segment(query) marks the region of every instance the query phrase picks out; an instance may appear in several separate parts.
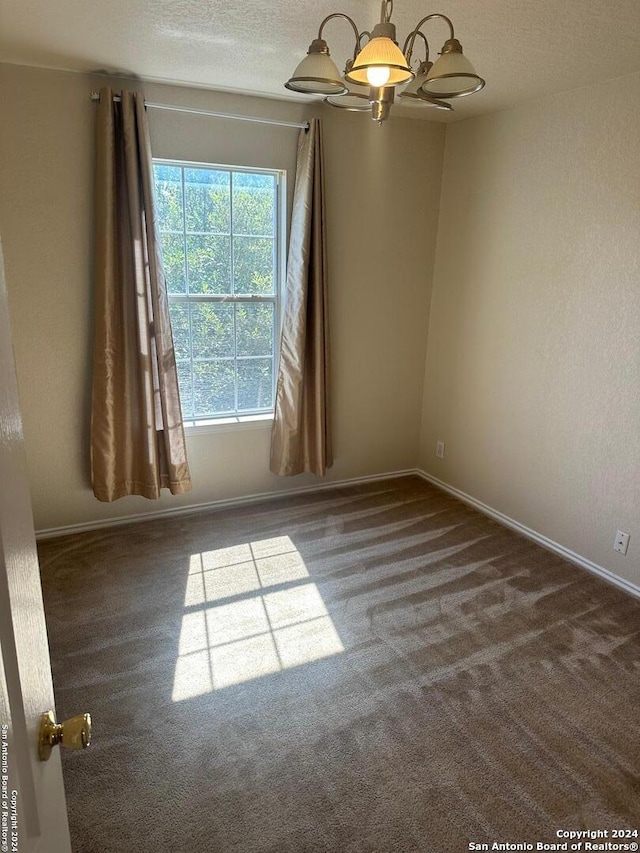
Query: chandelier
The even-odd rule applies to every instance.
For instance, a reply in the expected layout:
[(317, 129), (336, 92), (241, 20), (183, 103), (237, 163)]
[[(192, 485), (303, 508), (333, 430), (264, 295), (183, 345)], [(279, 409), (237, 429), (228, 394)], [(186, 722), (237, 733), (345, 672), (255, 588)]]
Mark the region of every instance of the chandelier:
[[(396, 40), (396, 27), (390, 20), (393, 9), (393, 0), (382, 0), (381, 19), (371, 32), (359, 30), (352, 18), (343, 13), (333, 13), (326, 17), (320, 25), (317, 38), (313, 40), (306, 55), (285, 85), (287, 89), (297, 92), (324, 96), (327, 103), (334, 107), (351, 111), (370, 111), (373, 120), (380, 124), (388, 118), (395, 97), (396, 87), (408, 84), (398, 95), (403, 104), (450, 111), (454, 108), (447, 101), (480, 91), (486, 84), (463, 54), (461, 43), (455, 38), (452, 21), (443, 14), (435, 13), (425, 16), (407, 37), (401, 51)], [(343, 75), (331, 58), (327, 42), (322, 38), (326, 23), (335, 18), (342, 18), (349, 22), (355, 34), (354, 57), (347, 60)], [(429, 44), (421, 28), (428, 22), (435, 19), (442, 19), (448, 26), (450, 34), (441, 51), (440, 58), (433, 64), (429, 58)], [(417, 37), (424, 43), (425, 57), (414, 71), (411, 65)]]

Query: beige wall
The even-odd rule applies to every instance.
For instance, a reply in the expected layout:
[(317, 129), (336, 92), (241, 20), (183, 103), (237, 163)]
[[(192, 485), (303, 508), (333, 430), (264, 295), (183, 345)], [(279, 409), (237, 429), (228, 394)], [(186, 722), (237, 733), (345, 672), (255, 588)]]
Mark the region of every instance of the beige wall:
[[(90, 490), (88, 436), (90, 387), (92, 195), (94, 108), (87, 96), (102, 80), (80, 75), (5, 65), (0, 67), (2, 96), (0, 134), (0, 228), (5, 248), (6, 268), (36, 527), (41, 529), (318, 483), (312, 476), (280, 479), (268, 472), (269, 431), (265, 427), (191, 436), (188, 440), (194, 487), (190, 495), (153, 502), (131, 497), (111, 504), (99, 504)], [(414, 467), (417, 456), (429, 301), (444, 139), (444, 126), (397, 118), (380, 129), (362, 115), (346, 115), (324, 108), (327, 176), (328, 241), (333, 352), (335, 464), (328, 479), (340, 479)], [(296, 130), (151, 111), (152, 144), (156, 156), (288, 169), (289, 187), (293, 189)], [(301, 121), (307, 108), (300, 104), (140, 83), (150, 100)]]
[[(420, 461), (426, 471), (638, 585), (640, 578), (640, 75), (522, 105), (509, 111), (467, 121), (448, 127), (434, 286), (430, 319)], [(627, 558), (611, 550), (617, 527), (632, 534)], [(446, 441), (446, 459), (435, 459), (435, 440)]]
[[(333, 355), (336, 462), (329, 481), (419, 466), (443, 480), (636, 584), (640, 583), (640, 356), (638, 267), (640, 227), (640, 76), (634, 76), (448, 126), (440, 217), (437, 224), (444, 126), (398, 118), (379, 129), (365, 118), (324, 110)], [(100, 78), (0, 65), (0, 212), (36, 525), (39, 529), (314, 484), (315, 477), (277, 478), (267, 471), (269, 432), (264, 426), (188, 437), (195, 487), (191, 495), (152, 503), (132, 497), (107, 506), (92, 498), (88, 476), (91, 315), (91, 241), (94, 106), (87, 100)], [(292, 192), (296, 131), (151, 111), (153, 148), (157, 156), (287, 169)], [(309, 108), (301, 104), (145, 84), (150, 99), (301, 121)], [(626, 559), (611, 551), (617, 527), (633, 535)], [(438, 243), (424, 391), (422, 395), (436, 226)], [(447, 442), (445, 461), (435, 459), (435, 440)]]

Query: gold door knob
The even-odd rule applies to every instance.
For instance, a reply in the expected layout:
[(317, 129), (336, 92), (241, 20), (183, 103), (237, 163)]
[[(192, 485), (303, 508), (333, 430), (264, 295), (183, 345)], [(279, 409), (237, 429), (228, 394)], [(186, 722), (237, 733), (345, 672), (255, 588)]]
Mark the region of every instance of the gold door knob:
[(91, 718), (90, 714), (81, 714), (69, 719), (60, 724), (56, 723), (54, 712), (48, 711), (42, 715), (40, 724), (38, 744), (40, 760), (45, 761), (49, 759), (53, 747), (59, 745), (73, 749), (85, 749), (90, 745), (92, 728)]

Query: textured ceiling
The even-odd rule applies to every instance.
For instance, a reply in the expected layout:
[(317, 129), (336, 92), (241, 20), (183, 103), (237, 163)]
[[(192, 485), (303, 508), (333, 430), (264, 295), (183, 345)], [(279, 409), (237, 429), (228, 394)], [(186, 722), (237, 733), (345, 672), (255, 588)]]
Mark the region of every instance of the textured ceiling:
[[(117, 72), (139, 77), (227, 90), (251, 91), (281, 98), (299, 97), (286, 92), (282, 85), (306, 51), (322, 17), (334, 11), (343, 11), (353, 16), (361, 29), (370, 29), (380, 16), (378, 0), (296, 0), (274, 0), (270, 3), (247, 0), (224, 3), (205, 0), (0, 0), (0, 59), (7, 62), (71, 70)], [(640, 71), (640, 0), (476, 0), (439, 0), (433, 3), (397, 0), (393, 16), (400, 42), (420, 18), (436, 10), (451, 17), (465, 52), (488, 83), (483, 93), (456, 101), (454, 119), (507, 107), (517, 102)], [(338, 66), (352, 53), (353, 37), (345, 22), (332, 21), (324, 32)], [(447, 29), (438, 22), (426, 25), (434, 53), (440, 50)], [(435, 111), (419, 111), (438, 121), (444, 117)]]

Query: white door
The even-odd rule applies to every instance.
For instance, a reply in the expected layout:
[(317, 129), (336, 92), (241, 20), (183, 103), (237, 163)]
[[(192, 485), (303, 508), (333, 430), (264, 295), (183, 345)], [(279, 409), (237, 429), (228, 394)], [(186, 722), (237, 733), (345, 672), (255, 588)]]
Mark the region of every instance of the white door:
[(52, 679), (31, 507), (26, 472), (23, 436), (8, 313), (8, 303), (0, 243), (0, 651), (0, 850), (10, 853), (71, 853), (59, 750), (56, 746), (47, 762), (38, 759), (38, 733), (41, 714), (54, 708)]

